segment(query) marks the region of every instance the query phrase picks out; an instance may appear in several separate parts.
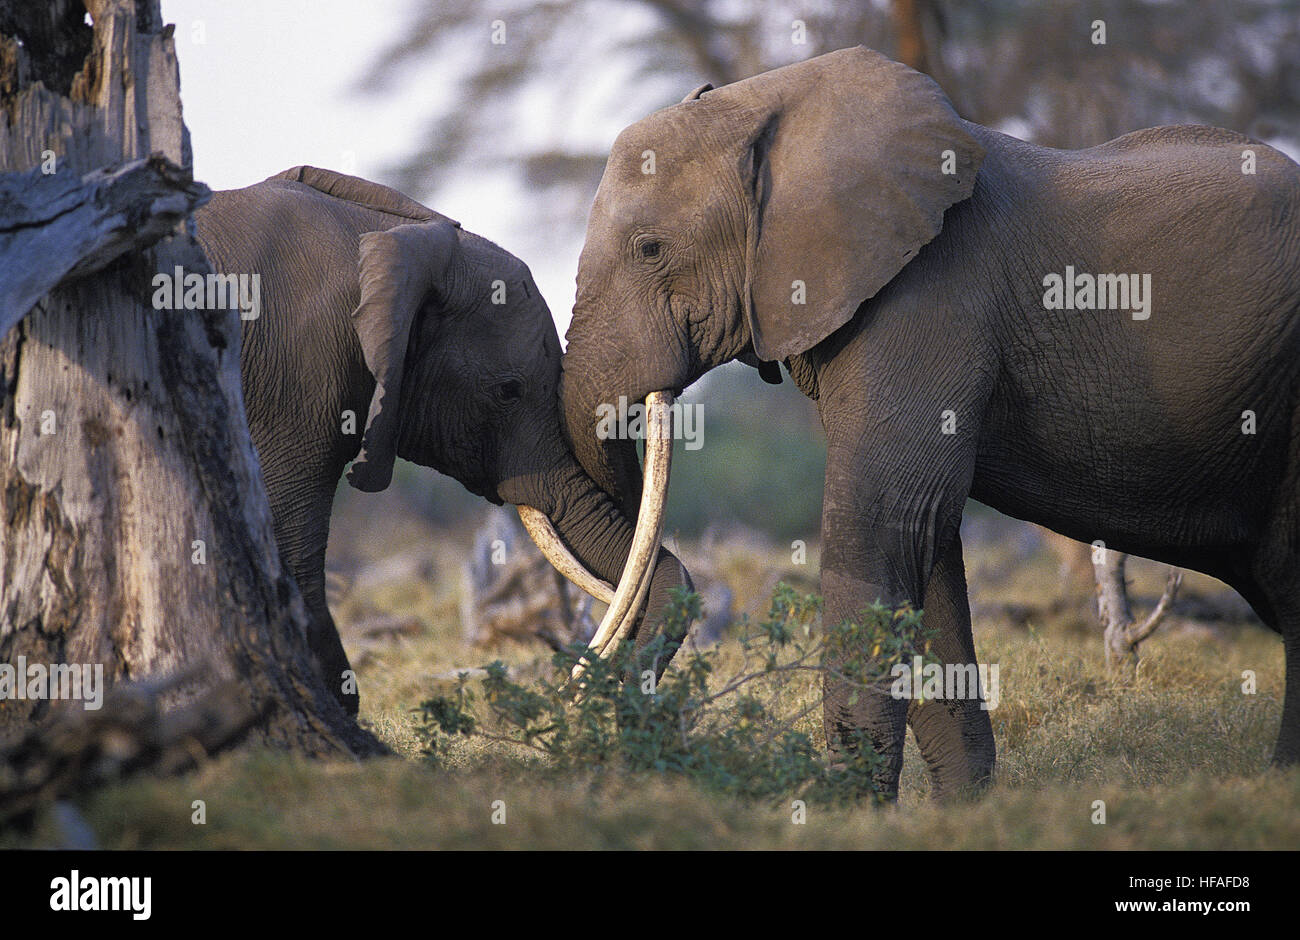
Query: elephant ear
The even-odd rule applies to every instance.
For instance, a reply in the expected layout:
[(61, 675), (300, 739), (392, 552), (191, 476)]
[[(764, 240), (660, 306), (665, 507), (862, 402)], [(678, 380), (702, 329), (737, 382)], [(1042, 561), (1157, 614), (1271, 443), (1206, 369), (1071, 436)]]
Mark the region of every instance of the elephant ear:
[(385, 489), (391, 480), (400, 427), (400, 403), (404, 366), (413, 324), (422, 305), (444, 284), (449, 265), (459, 248), (458, 225), (442, 218), (431, 222), (400, 225), (390, 229), (363, 234), (360, 239), (359, 271), (361, 300), (351, 318), (362, 347), (366, 365), (376, 381), (360, 452), (348, 472), (348, 482), (360, 491), (375, 492)]
[(733, 91), (754, 116), (743, 172), (748, 169), (753, 198), (747, 260), (747, 315), (755, 351), (761, 360), (779, 361), (812, 348), (853, 317), (860, 304), (883, 288), (941, 229), (946, 208), (970, 197), (984, 152), (931, 78), (859, 46), (764, 74), (709, 94), (709, 100)]

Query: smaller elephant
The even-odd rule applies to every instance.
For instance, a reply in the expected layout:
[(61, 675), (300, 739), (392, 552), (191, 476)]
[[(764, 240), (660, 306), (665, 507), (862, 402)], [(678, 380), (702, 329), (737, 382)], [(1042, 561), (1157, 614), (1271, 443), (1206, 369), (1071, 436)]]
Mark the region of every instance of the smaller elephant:
[[(260, 314), (242, 325), (241, 374), (250, 432), (260, 460), (280, 555), (302, 591), (311, 622), (310, 644), (323, 678), (352, 714), (360, 706), (354, 683), (342, 681), (350, 666), (326, 603), (324, 569), (330, 515), (336, 484), (350, 460), (349, 484), (369, 493), (389, 485), (396, 456), (453, 476), (472, 492), (496, 504), (515, 503), (552, 563), (581, 587), (609, 602), (634, 544), (634, 530), (612, 501), (582, 470), (562, 437), (557, 398), (561, 353), (553, 319), (525, 264), (495, 245), (389, 187), (329, 171), (301, 165), (244, 189), (219, 192), (195, 215), (199, 239), (217, 273), (260, 275)], [(643, 609), (661, 613), (673, 587), (690, 587), (689, 576), (671, 552), (658, 548)], [(630, 614), (638, 647), (653, 636), (661, 620)]]

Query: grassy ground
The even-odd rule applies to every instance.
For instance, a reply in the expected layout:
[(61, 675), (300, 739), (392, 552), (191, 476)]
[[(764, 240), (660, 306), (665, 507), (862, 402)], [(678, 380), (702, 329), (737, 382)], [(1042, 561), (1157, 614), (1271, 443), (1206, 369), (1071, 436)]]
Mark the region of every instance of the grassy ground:
[[(398, 579), (338, 603), (339, 622), (348, 624), (376, 611), (414, 619), (423, 629), (378, 641), (344, 633), (360, 675), (363, 720), (398, 756), (366, 763), (314, 762), (258, 749), (225, 756), (180, 779), (133, 781), (106, 789), (79, 804), (104, 848), (855, 848), (1193, 848), (1296, 848), (1300, 843), (1300, 773), (1267, 770), (1283, 692), (1281, 643), (1272, 633), (1247, 625), (1170, 624), (1146, 644), (1137, 674), (1119, 679), (1106, 673), (1097, 629), (1079, 630), (1077, 617), (1032, 618), (1021, 628), (990, 617), (976, 631), (980, 660), (999, 665), (1000, 703), (992, 714), (999, 755), (997, 783), (974, 804), (939, 806), (930, 801), (922, 760), (909, 740), (899, 805), (885, 809), (808, 806), (805, 825), (793, 823), (790, 798), (755, 804), (724, 798), (677, 778), (588, 771), (568, 775), (525, 763), (499, 746), (473, 741), (458, 745), (442, 770), (423, 760), (414, 707), (440, 685), (433, 674), (500, 658), (526, 671), (547, 658), (538, 648), (518, 645), (490, 651), (469, 649), (460, 641), (455, 547), (442, 547), (435, 577)], [(1046, 558), (1020, 559), (1012, 570), (992, 548), (970, 568), (987, 572), (973, 587), (980, 602), (1010, 602), (1051, 588), (1054, 568)], [(751, 552), (720, 565), (740, 595), (789, 555), (754, 558)], [(58, 844), (59, 836), (46, 818), (30, 838), (0, 833), (0, 846)], [(1135, 566), (1135, 597), (1158, 593), (1160, 568)], [(792, 709), (817, 698), (811, 681), (788, 689)], [(723, 665), (734, 662), (739, 645), (730, 637), (719, 648)], [(820, 716), (815, 710), (801, 727), (820, 742)], [(191, 824), (195, 799), (206, 803), (206, 825)], [(1243, 671), (1256, 674), (1257, 694), (1242, 694)], [(1106, 822), (1093, 823), (1098, 799), (1105, 802)]]

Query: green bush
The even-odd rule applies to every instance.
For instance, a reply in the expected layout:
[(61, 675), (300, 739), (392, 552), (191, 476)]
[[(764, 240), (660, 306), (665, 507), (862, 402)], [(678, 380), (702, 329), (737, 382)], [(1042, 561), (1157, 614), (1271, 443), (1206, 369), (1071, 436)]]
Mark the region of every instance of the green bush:
[[(781, 584), (775, 591), (767, 618), (755, 624), (744, 618), (739, 625), (742, 664), (729, 675), (719, 675), (717, 652), (682, 651), (657, 683), (655, 665), (676, 648), (661, 635), (636, 652), (626, 643), (608, 661), (596, 657), (584, 646), (561, 651), (551, 660), (556, 673), (527, 686), (512, 680), (502, 662), (491, 663), (477, 687), (462, 675), (453, 695), (428, 699), (418, 709), (426, 753), (436, 762), (456, 736), (473, 736), (531, 751), (555, 771), (614, 769), (625, 773), (679, 775), (720, 793), (751, 799), (804, 798), (826, 803), (846, 803), (876, 796), (871, 780), (879, 759), (868, 742), (859, 739), (844, 752), (828, 757), (804, 729), (820, 698), (788, 693), (793, 682), (805, 686), (829, 673), (854, 683), (865, 694), (881, 694), (881, 683), (896, 663), (910, 663), (914, 655), (933, 662), (920, 611), (874, 604), (862, 612), (861, 620), (815, 631), (822, 601)], [(665, 611), (668, 631), (680, 631), (699, 614), (699, 596), (679, 591)], [(588, 663), (578, 688), (568, 677), (579, 659)]]

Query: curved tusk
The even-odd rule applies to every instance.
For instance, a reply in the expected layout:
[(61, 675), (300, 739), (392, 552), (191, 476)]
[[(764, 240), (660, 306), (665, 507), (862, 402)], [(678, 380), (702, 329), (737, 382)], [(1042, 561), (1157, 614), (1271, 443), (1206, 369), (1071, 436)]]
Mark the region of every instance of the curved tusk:
[[(600, 657), (609, 657), (630, 633), (648, 593), (660, 544), (671, 462), (672, 442), (672, 394), (666, 391), (652, 392), (646, 397), (647, 419), (645, 474), (646, 482), (630, 551), (615, 595), (590, 645)], [(581, 660), (573, 669), (571, 679), (577, 679), (586, 668)]]
[(521, 521), (532, 540), (548, 561), (557, 571), (580, 589), (605, 604), (612, 604), (615, 592), (612, 586), (594, 575), (576, 558), (562, 540), (548, 517), (540, 511), (527, 505), (516, 505), (517, 510)]
[(648, 540), (654, 548), (642, 573), (635, 600), (627, 614), (614, 630), (606, 644), (599, 649), (599, 654), (604, 657), (612, 656), (618, 647), (630, 634), (644, 606), (654, 574), (658, 551), (661, 540), (669, 485), (672, 451), (672, 394), (665, 392), (658, 392), (647, 396), (647, 438), (644, 493), (642, 506), (650, 509), (644, 522), (639, 514), (638, 527), (645, 526)]

